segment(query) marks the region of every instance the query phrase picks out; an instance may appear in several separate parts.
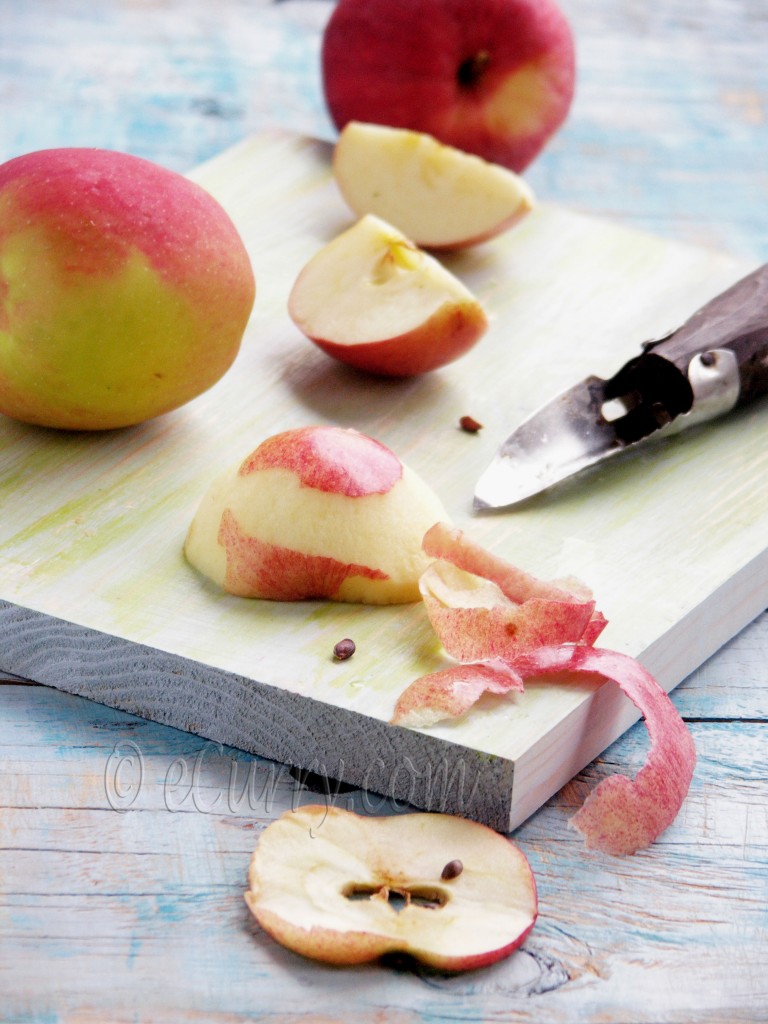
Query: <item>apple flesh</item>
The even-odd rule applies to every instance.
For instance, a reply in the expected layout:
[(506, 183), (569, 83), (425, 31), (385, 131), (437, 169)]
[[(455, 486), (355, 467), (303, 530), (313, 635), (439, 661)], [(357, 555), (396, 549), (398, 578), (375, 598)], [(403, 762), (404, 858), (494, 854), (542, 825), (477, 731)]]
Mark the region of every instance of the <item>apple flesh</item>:
[[(362, 964), (392, 953), (407, 954), (439, 970), (458, 971), (488, 965), (507, 956), (523, 942), (538, 917), (535, 881), (525, 855), (513, 843), (485, 826), (445, 814), (414, 813), (389, 817), (361, 816), (335, 807), (306, 806), (282, 816), (264, 830), (250, 864), (246, 903), (261, 927), (283, 945), (307, 957), (338, 965)], [(403, 906), (398, 910), (392, 896)]]
[(420, 544), (427, 529), (446, 514), (440, 501), (427, 485), (383, 444), (354, 430), (330, 426), (312, 426), (283, 432), (267, 439), (245, 459), (213, 482), (202, 500), (189, 529), (184, 548), (189, 563), (224, 590), (238, 596), (286, 601), (319, 598), (374, 604), (406, 603), (419, 600), (419, 578), (429, 561)]
[(534, 207), (533, 192), (520, 177), (506, 168), (439, 142), (429, 134), (354, 121), (344, 126), (334, 150), (333, 167), (336, 182), (346, 202), (357, 215), (374, 214), (396, 227), (417, 245), (436, 250), (456, 250), (485, 241), (511, 228)]
[(322, 47), (322, 78), (327, 107), (339, 131), (350, 121), (372, 122), (429, 133), (441, 141), (519, 172), (529, 165), (564, 122), (573, 100), (575, 75), (574, 39), (568, 22), (554, 0), (474, 0), (469, 11), (466, 0), (339, 0), (326, 27)]
[(460, 357), (479, 341), (489, 325), (483, 307), (465, 285), (433, 257), (416, 247), (402, 232), (370, 213), (321, 249), (300, 272), (289, 295), (288, 310), (294, 322), (305, 335), (330, 356), (359, 369), (386, 376), (406, 377), (437, 369)]
[(179, 407), (209, 388), (225, 373), (235, 359), (254, 302), (255, 286), (250, 260), (234, 223), (212, 196), (183, 176), (131, 155), (95, 149), (72, 148), (40, 151), (9, 160), (0, 169), (0, 412), (25, 422), (64, 429), (93, 430), (129, 426)]

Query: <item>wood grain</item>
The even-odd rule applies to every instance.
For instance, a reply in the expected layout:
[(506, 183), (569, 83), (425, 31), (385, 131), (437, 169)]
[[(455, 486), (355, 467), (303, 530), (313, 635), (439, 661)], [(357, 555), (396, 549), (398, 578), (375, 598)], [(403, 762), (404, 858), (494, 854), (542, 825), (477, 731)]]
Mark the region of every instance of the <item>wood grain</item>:
[[(742, 723), (738, 731), (714, 720), (691, 724), (701, 759), (685, 811), (657, 845), (634, 858), (613, 859), (587, 853), (566, 822), (589, 784), (616, 767), (631, 771), (640, 765), (646, 743), (638, 726), (592, 770), (577, 778), (515, 835), (537, 874), (542, 916), (521, 954), (478, 974), (452, 977), (403, 965), (395, 971), (374, 967), (343, 971), (312, 964), (280, 948), (249, 920), (242, 898), (246, 863), (264, 825), (289, 807), (323, 799), (275, 765), (44, 687), (30, 706), (25, 688), (0, 687), (3, 731), (0, 789), (3, 837), (0, 856), (0, 989), (11, 994), (10, 1020), (57, 1015), (61, 1006), (78, 1006), (78, 1019), (97, 1020), (109, 1004), (111, 1020), (228, 1020), (232, 1019), (317, 1020), (319, 1011), (335, 1021), (429, 1019), (557, 1021), (587, 1020), (596, 1006), (611, 1007), (609, 1021), (748, 1022), (766, 997), (763, 888), (768, 850), (766, 799), (765, 722)], [(369, 803), (372, 795), (354, 791), (334, 795), (335, 803), (363, 813), (399, 810)], [(709, 702), (693, 678), (680, 689), (703, 718)], [(754, 680), (755, 710), (765, 703), (765, 677)], [(252, 800), (229, 800), (250, 777)], [(53, 978), (40, 987), (37, 965), (47, 962)], [(681, 984), (695, 962), (696, 985)], [(653, 977), (652, 988), (639, 1003), (636, 995)], [(121, 809), (117, 791), (130, 798)]]

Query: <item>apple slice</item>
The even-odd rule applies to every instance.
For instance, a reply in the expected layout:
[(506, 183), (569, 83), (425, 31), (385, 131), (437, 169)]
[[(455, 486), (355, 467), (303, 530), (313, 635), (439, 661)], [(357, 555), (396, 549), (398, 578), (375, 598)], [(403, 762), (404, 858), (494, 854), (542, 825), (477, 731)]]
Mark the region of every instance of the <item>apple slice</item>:
[(538, 917), (535, 881), (525, 856), (512, 842), (483, 825), (444, 814), (415, 813), (388, 817), (361, 816), (335, 807), (306, 806), (281, 816), (263, 832), (251, 861), (246, 904), (262, 928), (285, 947), (310, 958), (338, 965), (362, 964), (392, 953), (409, 954), (429, 966), (457, 972), (490, 964), (508, 955), (524, 941)]
[(288, 307), (291, 317), (302, 332), (330, 356), (362, 370), (388, 376), (409, 376), (433, 370), (458, 358), (471, 348), (487, 330), (487, 319), (481, 304), (463, 284), (434, 258), (416, 247), (402, 232), (370, 213), (319, 251), (301, 271), (290, 293)]
[(420, 544), (425, 530), (446, 514), (436, 494), (385, 445), (356, 431), (332, 426), (313, 426), (286, 431), (268, 438), (238, 465), (231, 468), (211, 484), (194, 517), (184, 545), (188, 562), (226, 591), (239, 596), (277, 600), (329, 598), (341, 601), (379, 604), (412, 602), (419, 599), (418, 579), (429, 561)]
[(428, 134), (405, 129), (351, 121), (342, 130), (334, 152), (333, 167), (336, 182), (346, 202), (357, 215), (374, 214), (397, 227), (417, 245), (437, 250), (456, 250), (487, 240), (509, 229), (534, 208), (533, 192), (522, 178), (506, 168), (439, 142)]

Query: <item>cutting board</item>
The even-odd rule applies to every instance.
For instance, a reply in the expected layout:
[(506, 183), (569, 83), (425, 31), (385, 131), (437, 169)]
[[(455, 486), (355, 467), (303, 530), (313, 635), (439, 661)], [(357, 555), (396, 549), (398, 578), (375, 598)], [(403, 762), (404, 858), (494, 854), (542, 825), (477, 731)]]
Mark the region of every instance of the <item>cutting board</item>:
[[(609, 622), (600, 643), (639, 658), (669, 691), (768, 604), (768, 408), (763, 401), (723, 421), (668, 438), (503, 514), (474, 515), (471, 506), (474, 483), (510, 429), (541, 403), (590, 372), (608, 376), (645, 341), (680, 323), (696, 308), (750, 269), (726, 256), (657, 239), (545, 203), (507, 235), (444, 261), (482, 299), (490, 317), (490, 331), (474, 350), (452, 366), (414, 380), (388, 381), (366, 377), (331, 361), (299, 334), (285, 311), (290, 287), (306, 259), (353, 221), (331, 179), (328, 145), (279, 133), (245, 141), (192, 173), (234, 217), (252, 257), (259, 294), (237, 363), (214, 388), (179, 411), (135, 428), (95, 435), (49, 431), (0, 420), (0, 669), (424, 808), (466, 815), (504, 831), (514, 828), (637, 719), (637, 711), (612, 683), (533, 683), (515, 698), (485, 698), (462, 720), (418, 731), (388, 725), (397, 696), (411, 680), (446, 663), (420, 604), (382, 609), (317, 602), (285, 604), (235, 598), (218, 592), (185, 564), (183, 538), (203, 492), (225, 464), (240, 462), (265, 436), (312, 422), (357, 427), (387, 444), (438, 492), (455, 524), (491, 550), (543, 578), (576, 575), (591, 587)], [(346, 663), (333, 660), (333, 645), (344, 636), (355, 640), (358, 652)], [(478, 435), (458, 429), (463, 414), (484, 424)]]

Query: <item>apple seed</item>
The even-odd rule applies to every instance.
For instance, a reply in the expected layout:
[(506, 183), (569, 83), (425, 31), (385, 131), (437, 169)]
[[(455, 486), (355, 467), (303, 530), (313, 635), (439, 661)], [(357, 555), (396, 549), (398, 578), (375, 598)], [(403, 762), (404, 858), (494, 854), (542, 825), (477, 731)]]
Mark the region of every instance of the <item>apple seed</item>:
[(341, 661), (349, 659), (356, 652), (356, 645), (351, 639), (345, 638), (336, 643), (333, 650), (334, 658), (337, 660)]
[(482, 428), (482, 424), (469, 415), (463, 415), (459, 421), (459, 425), (462, 430), (469, 433), (478, 433)]
[(451, 880), (458, 877), (463, 872), (463, 864), (461, 860), (457, 859), (453, 859), (446, 864), (443, 869), (441, 875), (441, 880)]

